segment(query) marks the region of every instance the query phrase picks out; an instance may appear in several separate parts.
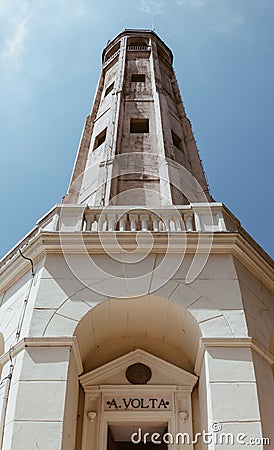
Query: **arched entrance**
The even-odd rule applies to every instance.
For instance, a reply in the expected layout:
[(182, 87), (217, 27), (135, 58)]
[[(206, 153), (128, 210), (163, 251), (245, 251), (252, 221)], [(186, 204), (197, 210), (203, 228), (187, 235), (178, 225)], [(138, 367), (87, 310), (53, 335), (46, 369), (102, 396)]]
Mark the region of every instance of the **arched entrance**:
[[(166, 299), (154, 296), (145, 296), (136, 298), (120, 299), (111, 299), (97, 306), (82, 319), (75, 332), (79, 346), (85, 374), (80, 377), (80, 383), (83, 389), (82, 410), (81, 438), (81, 450), (119, 450), (135, 448), (151, 450), (157, 448), (163, 450), (167, 449), (168, 444), (172, 444), (180, 433), (192, 437), (192, 406), (191, 393), (198, 380), (193, 371), (200, 334), (197, 324), (186, 310)], [(132, 377), (128, 372), (133, 371)]]
[(80, 381), (85, 393), (82, 449), (98, 450), (100, 442), (100, 450), (122, 450), (127, 442), (129, 450), (133, 444), (156, 446), (165, 450), (167, 443), (175, 443), (176, 437), (180, 434), (192, 437), (192, 414), (191, 393), (197, 381), (197, 377), (182, 369), (142, 350), (137, 349), (81, 376)]
[(84, 371), (87, 372), (135, 349), (140, 348), (184, 369), (192, 372), (194, 368), (199, 341), (201, 335), (198, 324), (191, 314), (184, 308), (165, 298), (152, 295), (146, 295), (141, 297), (127, 298), (113, 298), (99, 304), (83, 317), (76, 329), (74, 334), (77, 338), (82, 360)]

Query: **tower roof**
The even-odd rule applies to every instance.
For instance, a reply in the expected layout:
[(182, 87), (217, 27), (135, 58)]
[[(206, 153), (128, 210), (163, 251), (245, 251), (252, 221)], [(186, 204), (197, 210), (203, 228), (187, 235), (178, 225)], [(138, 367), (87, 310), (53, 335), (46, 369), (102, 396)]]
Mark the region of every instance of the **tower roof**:
[(163, 40), (152, 30), (144, 29), (125, 29), (117, 35), (114, 39), (108, 41), (107, 44), (102, 53), (102, 61), (104, 61), (104, 58), (107, 51), (113, 46), (124, 36), (137, 36), (135, 37), (142, 36), (149, 36), (153, 38), (158, 41), (159, 44), (163, 46), (163, 47), (168, 53), (170, 57), (171, 65), (173, 62), (173, 54), (169, 47), (165, 44)]

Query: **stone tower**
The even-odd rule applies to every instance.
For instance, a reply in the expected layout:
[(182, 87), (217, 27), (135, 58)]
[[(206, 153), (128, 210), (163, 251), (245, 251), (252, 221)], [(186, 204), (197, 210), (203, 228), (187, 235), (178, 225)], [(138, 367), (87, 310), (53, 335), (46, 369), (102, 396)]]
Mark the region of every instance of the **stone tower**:
[(242, 228), (238, 220), (221, 204), (211, 198), (189, 121), (185, 113), (173, 69), (171, 51), (153, 31), (125, 30), (106, 46), (103, 52), (102, 70), (92, 109), (86, 120), (68, 192), (61, 203), (46, 214), (23, 240), (3, 258), (0, 268), (1, 285), (0, 300), (0, 411), (1, 417), (0, 450), (132, 450), (139, 439), (147, 449), (219, 449), (228, 441), (232, 448), (244, 448), (256, 438), (254, 449), (270, 448), (267, 443), (274, 442), (273, 389), (274, 346), (273, 319), (273, 262)]
[[(150, 206), (181, 205), (191, 202), (201, 202), (211, 200), (189, 120), (186, 116), (172, 65), (172, 53), (154, 32), (139, 32), (129, 30), (118, 35), (103, 51), (103, 67), (91, 113), (86, 122), (66, 202), (85, 204), (91, 206), (114, 205), (134, 205), (136, 201), (136, 188), (138, 191), (138, 205)], [(186, 180), (186, 170), (192, 175), (193, 180)], [(197, 181), (201, 189), (196, 189)]]

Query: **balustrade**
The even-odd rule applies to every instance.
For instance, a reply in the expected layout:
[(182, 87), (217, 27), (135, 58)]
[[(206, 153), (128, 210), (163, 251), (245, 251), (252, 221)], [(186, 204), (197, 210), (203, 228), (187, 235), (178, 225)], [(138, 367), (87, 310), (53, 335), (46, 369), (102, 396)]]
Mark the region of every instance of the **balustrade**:
[(120, 49), (118, 50), (111, 56), (107, 59), (105, 61), (103, 65), (103, 67), (105, 67), (113, 60), (119, 55), (120, 51)]
[(31, 232), (10, 252), (3, 258), (0, 264), (0, 269), (4, 267), (11, 259), (17, 255), (19, 247), (21, 249), (28, 245), (41, 233), (70, 233), (81, 232), (93, 234), (100, 232), (136, 232), (140, 231), (157, 233), (166, 232), (170, 233), (177, 232), (214, 232), (237, 231), (239, 226), (237, 219), (220, 203), (198, 204), (199, 203), (181, 206), (154, 208), (150, 210), (144, 207), (109, 206), (104, 208), (98, 207), (86, 207), (83, 205), (57, 205), (39, 221)]
[(146, 209), (134, 209), (125, 211), (121, 210), (112, 211), (110, 206), (110, 208), (95, 210), (97, 211), (87, 209), (84, 214), (83, 231), (95, 232), (110, 231), (114, 231), (125, 232), (129, 231), (133, 232), (140, 231), (162, 232), (195, 231), (194, 224), (194, 218), (193, 213), (184, 214), (184, 212), (179, 210), (172, 210), (168, 211), (158, 210), (150, 211)]
[(127, 50), (132, 51), (149, 51), (150, 49), (150, 47), (145, 45), (141, 46), (142, 45), (129, 45), (128, 47), (127, 45)]

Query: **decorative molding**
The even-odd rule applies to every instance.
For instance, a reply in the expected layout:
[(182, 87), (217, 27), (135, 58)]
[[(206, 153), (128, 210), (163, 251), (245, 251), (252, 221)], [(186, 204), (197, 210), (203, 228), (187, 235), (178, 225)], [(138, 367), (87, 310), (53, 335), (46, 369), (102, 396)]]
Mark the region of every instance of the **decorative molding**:
[(181, 411), (179, 414), (180, 417), (183, 423), (186, 423), (188, 416), (188, 412), (184, 411)]
[(269, 352), (260, 344), (253, 338), (249, 337), (237, 338), (208, 338), (204, 337), (200, 338), (200, 343), (197, 355), (195, 364), (194, 373), (198, 376), (200, 375), (201, 369), (203, 363), (205, 351), (206, 349), (211, 347), (228, 348), (249, 348), (255, 351), (266, 361), (272, 366), (274, 363), (274, 356)]
[(91, 423), (95, 422), (95, 421), (97, 414), (97, 413), (93, 411), (91, 411), (87, 412), (87, 414), (88, 418)]
[(10, 356), (13, 358), (24, 349), (28, 347), (70, 347), (75, 361), (78, 374), (80, 374), (83, 372), (83, 368), (79, 349), (77, 339), (74, 335), (71, 337), (30, 337), (24, 338), (17, 343), (10, 351), (3, 354), (0, 358), (0, 365), (4, 365), (10, 360)]
[[(92, 386), (103, 384), (104, 381), (112, 376), (122, 372), (124, 370), (130, 365), (139, 362), (143, 363), (149, 366), (153, 372), (154, 369), (158, 373), (163, 373), (174, 380), (174, 384), (183, 385), (187, 390), (191, 392), (197, 381), (197, 377), (181, 368), (178, 367), (147, 352), (139, 349), (137, 349), (131, 352), (105, 364), (102, 366), (80, 376), (80, 382), (86, 392), (89, 392)], [(125, 384), (124, 389), (133, 389), (134, 385)], [(151, 389), (152, 385), (142, 386), (142, 389)]]
[[(272, 291), (274, 283), (273, 268), (273, 261), (255, 241), (240, 227), (238, 232), (228, 232), (224, 231), (211, 233), (205, 232), (173, 232), (169, 233), (163, 232), (153, 232), (154, 244), (151, 252), (165, 253), (168, 244), (170, 253), (175, 253), (181, 252), (183, 245), (186, 254), (194, 254), (197, 250), (197, 246), (199, 241), (199, 251), (208, 252), (208, 243), (213, 235), (213, 240), (210, 252), (212, 254), (228, 253), (233, 255)], [(61, 232), (38, 231), (29, 243), (24, 249), (25, 256), (33, 258), (35, 265), (45, 255), (53, 253), (57, 254), (61, 254), (65, 252), (81, 253), (85, 247), (85, 251), (99, 254), (106, 252), (102, 246), (99, 234), (88, 232)], [(16, 253), (10, 254), (3, 259), (7, 262), (2, 266), (1, 273), (1, 284), (4, 289), (8, 289), (12, 285), (22, 276), (29, 271), (29, 264), (21, 258)], [(116, 234), (119, 239), (120, 244), (124, 249), (129, 251), (135, 249), (135, 241), (133, 238), (137, 232), (117, 232)], [(113, 245), (113, 232), (106, 232), (104, 235), (104, 246), (108, 246), (111, 252), (117, 251), (117, 247)], [(182, 240), (182, 234), (186, 235), (187, 239), (187, 246)], [(151, 242), (148, 235), (148, 248), (150, 248)], [(145, 250), (145, 240), (142, 244)]]

